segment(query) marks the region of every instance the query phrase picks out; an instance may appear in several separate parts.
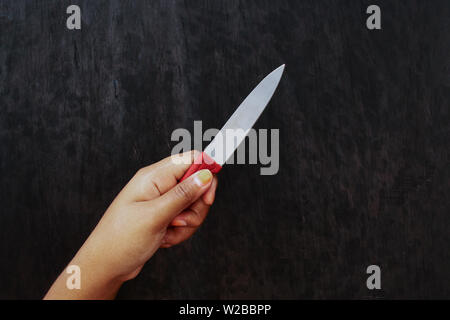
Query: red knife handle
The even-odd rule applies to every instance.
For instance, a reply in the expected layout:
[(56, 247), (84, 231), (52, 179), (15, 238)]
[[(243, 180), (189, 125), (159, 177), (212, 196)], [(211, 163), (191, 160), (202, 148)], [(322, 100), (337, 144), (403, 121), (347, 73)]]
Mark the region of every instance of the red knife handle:
[(212, 158), (203, 152), (202, 151), (197, 157), (194, 162), (189, 168), (181, 179), (180, 182), (186, 179), (190, 176), (198, 171), (205, 169), (209, 169), (213, 174), (218, 173), (222, 168), (222, 166), (221, 166), (215, 162)]

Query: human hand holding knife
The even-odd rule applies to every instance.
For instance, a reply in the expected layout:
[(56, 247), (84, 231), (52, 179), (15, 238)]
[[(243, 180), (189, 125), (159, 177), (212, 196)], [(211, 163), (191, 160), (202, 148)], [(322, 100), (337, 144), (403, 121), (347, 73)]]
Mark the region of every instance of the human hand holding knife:
[[(81, 270), (84, 281), (78, 290), (68, 290), (68, 274), (63, 272), (54, 283), (44, 299), (113, 299), (122, 283), (137, 276), (144, 265), (157, 250), (175, 245), (191, 237), (205, 219), (210, 207), (214, 201), (217, 179), (212, 175), (218, 173), (248, 133), (269, 102), (279, 82), (284, 69), (283, 65), (267, 75), (240, 105), (206, 149), (193, 158), (193, 151), (180, 155), (184, 161), (173, 161), (178, 155), (172, 156), (150, 166), (140, 169), (114, 200), (94, 230), (69, 264), (76, 266)], [(235, 144), (230, 147), (226, 142), (227, 132), (234, 131)]]

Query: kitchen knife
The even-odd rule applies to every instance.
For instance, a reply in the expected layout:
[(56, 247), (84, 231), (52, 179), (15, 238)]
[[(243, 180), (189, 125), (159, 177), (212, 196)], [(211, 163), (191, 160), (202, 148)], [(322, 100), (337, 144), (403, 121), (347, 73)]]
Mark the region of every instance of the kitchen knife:
[[(189, 168), (180, 181), (184, 180), (196, 172), (203, 169), (208, 169), (213, 173), (218, 173), (226, 162), (233, 154), (240, 144), (245, 138), (269, 102), (277, 87), (283, 73), (285, 65), (283, 64), (268, 75), (260, 82), (235, 111), (212, 141), (203, 152), (198, 155), (194, 162)], [(227, 133), (233, 132), (233, 145), (230, 146), (227, 137)]]

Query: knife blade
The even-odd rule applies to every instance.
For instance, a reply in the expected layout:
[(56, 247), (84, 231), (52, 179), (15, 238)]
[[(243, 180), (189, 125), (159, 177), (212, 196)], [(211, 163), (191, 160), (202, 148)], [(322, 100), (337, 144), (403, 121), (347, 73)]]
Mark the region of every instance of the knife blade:
[[(184, 180), (196, 172), (203, 169), (208, 169), (213, 173), (218, 173), (222, 167), (233, 154), (245, 138), (271, 99), (278, 85), (284, 71), (285, 65), (284, 64), (274, 70), (261, 81), (239, 106), (211, 142), (192, 164), (180, 181)], [(229, 139), (232, 133), (233, 140)]]

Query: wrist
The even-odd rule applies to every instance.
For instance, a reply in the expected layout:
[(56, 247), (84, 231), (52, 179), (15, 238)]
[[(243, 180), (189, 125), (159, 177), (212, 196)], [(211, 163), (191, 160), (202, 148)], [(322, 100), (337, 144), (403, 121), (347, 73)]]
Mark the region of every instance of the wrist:
[(113, 264), (109, 263), (106, 258), (85, 246), (83, 246), (70, 263), (69, 265), (74, 265), (78, 267), (81, 273), (81, 288), (78, 290), (73, 290), (81, 297), (78, 299), (113, 299), (117, 293), (117, 292), (125, 280), (119, 275), (113, 267)]

